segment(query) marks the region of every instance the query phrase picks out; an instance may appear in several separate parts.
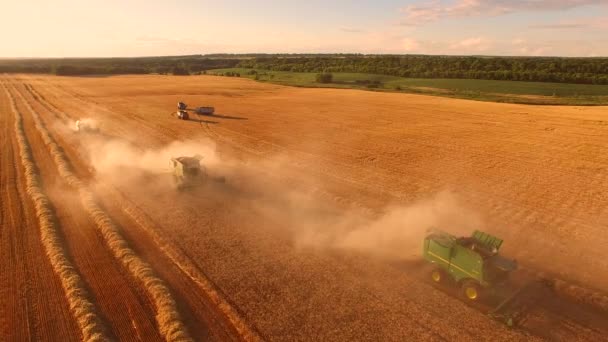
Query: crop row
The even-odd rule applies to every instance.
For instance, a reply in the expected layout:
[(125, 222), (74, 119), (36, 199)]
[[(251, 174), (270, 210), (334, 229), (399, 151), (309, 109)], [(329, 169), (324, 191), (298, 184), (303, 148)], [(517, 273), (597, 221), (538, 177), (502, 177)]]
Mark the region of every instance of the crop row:
[(100, 207), (92, 191), (74, 173), (63, 151), (52, 137), (38, 114), (25, 99), (21, 97), (25, 106), (32, 115), (34, 123), (55, 163), (61, 177), (72, 187), (77, 190), (82, 204), (100, 231), (106, 243), (117, 260), (119, 260), (135, 279), (142, 283), (150, 296), (156, 308), (156, 319), (161, 335), (168, 341), (189, 341), (191, 338), (179, 314), (175, 300), (165, 282), (157, 276), (150, 265), (141, 259), (129, 245), (110, 216)]
[[(220, 312), (225, 316), (235, 329), (243, 340), (250, 341), (258, 341), (262, 339), (257, 331), (251, 327), (234, 306), (230, 304), (224, 294), (196, 266), (176, 248), (158, 233), (154, 223), (141, 209), (126, 199), (124, 195), (109, 185), (102, 183), (105, 187), (113, 193), (115, 198), (119, 199), (124, 212), (143, 229), (151, 235), (155, 242), (168, 257), (203, 290)], [(62, 118), (64, 122), (70, 122), (71, 119), (69, 115), (61, 111), (51, 104), (37, 91), (30, 84), (26, 88), (38, 101), (57, 116)]]
[(80, 276), (69, 259), (59, 236), (59, 231), (56, 218), (49, 199), (43, 191), (30, 146), (25, 134), (22, 115), (17, 108), (13, 97), (4, 85), (4, 91), (9, 99), (12, 111), (15, 115), (15, 132), (19, 150), (21, 162), (23, 166), (26, 183), (26, 190), (34, 205), (40, 228), (42, 244), (49, 259), (54, 272), (58, 275), (71, 311), (76, 320), (85, 341), (104, 341), (108, 340), (102, 323), (98, 316), (95, 306), (91, 301), (88, 293)]

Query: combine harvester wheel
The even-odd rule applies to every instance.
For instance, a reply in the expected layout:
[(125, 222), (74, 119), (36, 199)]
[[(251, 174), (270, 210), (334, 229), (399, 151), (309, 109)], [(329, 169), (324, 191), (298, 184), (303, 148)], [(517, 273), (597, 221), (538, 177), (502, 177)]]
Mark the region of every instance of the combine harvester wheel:
[(435, 268), (431, 273), (431, 278), (434, 282), (439, 284), (442, 283), (443, 283), (445, 277), (444, 273), (441, 269), (437, 268)]
[(481, 291), (481, 287), (474, 281), (472, 280), (468, 280), (463, 282), (461, 289), (465, 299), (472, 301), (477, 301), (480, 299), (482, 290)]

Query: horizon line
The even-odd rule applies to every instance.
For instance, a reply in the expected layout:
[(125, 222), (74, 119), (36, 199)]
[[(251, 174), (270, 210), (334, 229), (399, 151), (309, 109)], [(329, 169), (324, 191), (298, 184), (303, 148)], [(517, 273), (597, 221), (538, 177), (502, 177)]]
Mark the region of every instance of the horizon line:
[(252, 56), (257, 55), (280, 56), (313, 56), (334, 55), (357, 56), (418, 56), (441, 57), (475, 57), (498, 58), (560, 58), (583, 59), (595, 59), (608, 58), (608, 55), (604, 56), (571, 56), (549, 55), (544, 56), (540, 55), (508, 55), (474, 54), (467, 55), (459, 54), (439, 54), (407, 53), (400, 54), (396, 53), (369, 53), (347, 52), (301, 52), (297, 53), (281, 52), (277, 53), (259, 52), (236, 53), (214, 52), (216, 53), (198, 54), (172, 55), (152, 55), (130, 56), (82, 56), (78, 57), (74, 56), (62, 57), (44, 56), (46, 57), (0, 57), (0, 60), (46, 60), (50, 59), (55, 60), (84, 59), (126, 59), (149, 58), (168, 58), (191, 57), (209, 57), (221, 55), (232, 56)]

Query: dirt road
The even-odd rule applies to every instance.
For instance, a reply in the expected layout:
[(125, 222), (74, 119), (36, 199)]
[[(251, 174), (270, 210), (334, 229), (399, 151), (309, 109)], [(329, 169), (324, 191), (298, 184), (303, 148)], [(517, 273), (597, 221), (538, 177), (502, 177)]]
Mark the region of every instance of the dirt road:
[[(60, 78), (33, 76), (13, 76), (5, 78), (24, 115), (27, 135), (47, 191), (57, 211), (68, 250), (94, 296), (112, 336), (158, 336), (152, 307), (142, 288), (113, 259), (82, 208), (62, 182), (24, 103), (28, 103), (40, 117), (80, 178), (88, 182), (135, 252), (148, 262), (169, 287), (189, 332), (196, 338), (244, 336), (204, 288), (211, 285), (245, 329), (270, 340), (464, 340), (599, 339), (607, 332), (599, 325), (607, 316), (581, 309), (589, 318), (583, 321), (570, 314), (555, 315), (568, 305), (552, 298), (535, 313), (528, 325), (513, 331), (422, 281), (409, 262), (417, 257), (422, 225), (451, 224), (464, 231), (480, 227), (505, 237), (505, 252), (518, 258), (523, 264), (599, 289), (608, 286), (608, 264), (599, 256), (608, 239), (601, 231), (608, 221), (605, 193), (607, 182), (605, 144), (608, 116), (604, 108), (535, 107), (484, 103), (428, 97), (341, 90), (296, 89), (221, 77), (150, 77)], [(226, 184), (214, 184), (177, 194), (159, 169), (168, 166), (168, 154), (194, 150), (205, 151), (210, 173), (226, 175)], [(214, 105), (218, 115), (183, 122), (169, 115), (179, 99), (193, 105)], [(173, 246), (210, 285), (194, 281), (163, 249), (163, 243)], [(77, 134), (69, 128), (79, 118), (95, 119), (101, 132)], [(3, 106), (3, 125), (10, 127), (10, 111)], [(139, 222), (125, 210), (128, 206), (137, 208)], [(111, 288), (106, 279), (118, 279)]]

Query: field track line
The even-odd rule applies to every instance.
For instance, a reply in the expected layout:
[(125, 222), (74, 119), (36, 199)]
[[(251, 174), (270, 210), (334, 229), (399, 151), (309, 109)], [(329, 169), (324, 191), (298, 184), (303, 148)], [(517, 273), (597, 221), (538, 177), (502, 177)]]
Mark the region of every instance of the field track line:
[(40, 228), (42, 244), (54, 270), (58, 276), (64, 289), (70, 309), (79, 327), (84, 341), (109, 341), (105, 327), (98, 315), (94, 304), (90, 301), (88, 293), (81, 278), (68, 258), (59, 235), (55, 217), (48, 198), (43, 192), (37, 173), (38, 171), (34, 162), (30, 146), (25, 136), (22, 115), (17, 109), (15, 100), (3, 83), (2, 87), (10, 103), (12, 111), (15, 116), (15, 132), (22, 164), (24, 168), (27, 187), (26, 191), (30, 196), (37, 212)]
[(149, 216), (139, 207), (126, 198), (119, 190), (112, 186), (105, 183), (100, 184), (113, 195), (112, 197), (119, 199), (123, 210), (127, 215), (145, 231), (149, 233), (157, 245), (179, 269), (197, 284), (208, 296), (223, 314), (227, 317), (239, 334), (242, 339), (246, 341), (259, 341), (263, 340), (259, 333), (246, 321), (234, 305), (232, 305), (223, 293), (188, 257), (170, 242), (158, 233), (160, 230)]
[(36, 129), (43, 138), (60, 174), (67, 182), (71, 186), (78, 190), (83, 205), (101, 232), (108, 246), (114, 255), (132, 275), (136, 279), (143, 284), (156, 308), (156, 319), (161, 335), (168, 341), (190, 341), (191, 338), (178, 312), (176, 303), (164, 281), (157, 277), (151, 266), (141, 259), (130, 247), (113, 221), (98, 204), (93, 193), (88, 188), (73, 172), (69, 163), (64, 153), (50, 135), (37, 113), (20, 93), (16, 91), (19, 97), (34, 119)]

